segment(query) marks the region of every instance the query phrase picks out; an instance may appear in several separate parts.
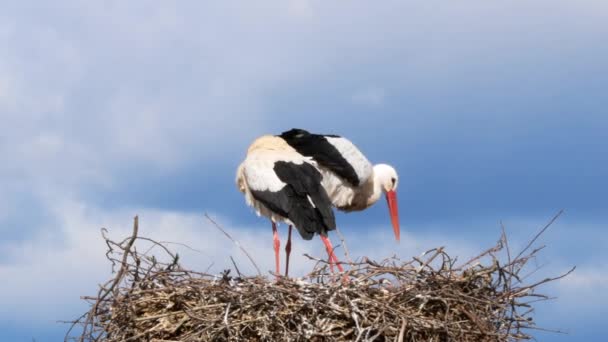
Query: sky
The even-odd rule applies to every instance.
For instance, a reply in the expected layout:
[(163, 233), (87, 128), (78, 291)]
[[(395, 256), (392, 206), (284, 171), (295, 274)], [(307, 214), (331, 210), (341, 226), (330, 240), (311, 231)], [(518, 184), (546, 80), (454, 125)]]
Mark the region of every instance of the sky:
[[(241, 252), (203, 217), (207, 212), (248, 249), (265, 272), (273, 268), (272, 236), (269, 222), (248, 208), (234, 183), (236, 167), (243, 160), (248, 144), (260, 134), (276, 134), (294, 127), (349, 137), (373, 162), (389, 163), (398, 170), (402, 242), (394, 242), (386, 205), (382, 201), (364, 212), (336, 215), (352, 255), (381, 259), (394, 254), (406, 259), (440, 245), (463, 260), (496, 243), (504, 223), (513, 248), (521, 248), (560, 208), (566, 211), (538, 242), (547, 246), (537, 259), (539, 277), (558, 275), (577, 265), (574, 274), (541, 289), (556, 300), (537, 304), (535, 318), (541, 328), (563, 330), (566, 334), (532, 331), (538, 341), (601, 341), (607, 331), (603, 319), (608, 313), (608, 229), (608, 139), (608, 44), (608, 2), (600, 0), (465, 1), (310, 1), (306, 0), (214, 1), (92, 1), (62, 0), (44, 2), (25, 1), (0, 3), (0, 304), (0, 341), (58, 341), (68, 328), (56, 321), (75, 319), (88, 308), (79, 296), (95, 294), (97, 285), (111, 276), (100, 231), (103, 226), (117, 239), (128, 236), (133, 216), (140, 216), (140, 234), (158, 240), (187, 244), (199, 251), (179, 249), (186, 267), (217, 272), (229, 267), (231, 255), (245, 272), (255, 271)], [(321, 242), (298, 239), (293, 242), (292, 273), (302, 275), (313, 266), (301, 254), (324, 255)]]

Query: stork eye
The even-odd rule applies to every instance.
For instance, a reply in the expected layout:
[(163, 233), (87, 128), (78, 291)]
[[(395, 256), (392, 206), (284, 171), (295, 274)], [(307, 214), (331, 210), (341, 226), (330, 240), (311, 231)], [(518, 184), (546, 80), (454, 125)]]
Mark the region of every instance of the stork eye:
[(391, 178), (392, 185), (394, 186), (396, 182), (396, 178), (392, 177), (394, 178)]

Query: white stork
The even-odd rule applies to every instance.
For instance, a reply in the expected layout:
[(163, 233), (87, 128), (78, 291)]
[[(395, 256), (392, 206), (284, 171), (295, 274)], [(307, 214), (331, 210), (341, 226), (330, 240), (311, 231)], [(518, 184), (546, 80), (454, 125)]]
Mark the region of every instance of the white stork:
[(270, 219), (272, 223), (276, 269), (276, 276), (280, 274), (279, 252), (280, 242), (276, 226), (276, 222), (286, 222), (289, 226), (288, 242), (286, 246), (287, 257), (286, 264), (286, 275), (288, 274), (289, 256), (291, 249), (291, 234), (292, 226), (296, 227), (303, 239), (311, 240), (315, 233), (319, 234), (328, 252), (330, 265), (336, 263), (340, 271), (344, 271), (333, 252), (333, 248), (327, 236), (329, 231), (335, 229), (336, 225), (331, 201), (322, 183), (323, 177), (314, 160), (299, 153), (284, 140), (278, 136), (265, 135), (255, 140), (249, 148), (245, 160), (238, 166), (236, 181), (238, 189), (244, 193), (247, 204), (253, 207), (258, 215), (262, 215)]
[(311, 158), (316, 162), (323, 175), (323, 185), (335, 207), (345, 212), (364, 210), (378, 201), (384, 192), (388, 205), (390, 216), (396, 240), (400, 240), (400, 232), (396, 191), (398, 184), (398, 175), (392, 166), (384, 164), (372, 165), (359, 149), (348, 139), (335, 135), (327, 135), (313, 134), (301, 129), (293, 129), (278, 135), (302, 156)]

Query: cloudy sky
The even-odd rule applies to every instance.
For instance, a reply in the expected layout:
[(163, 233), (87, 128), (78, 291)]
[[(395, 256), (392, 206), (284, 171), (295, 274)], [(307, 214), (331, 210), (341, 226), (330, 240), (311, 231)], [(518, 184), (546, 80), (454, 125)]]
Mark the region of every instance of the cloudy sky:
[[(247, 208), (234, 183), (235, 170), (252, 138), (267, 133), (276, 133), (295, 127), (350, 137), (373, 161), (393, 164), (400, 173), (399, 196), (403, 234), (401, 244), (394, 243), (386, 206), (383, 202), (363, 213), (339, 214), (338, 222), (353, 254), (382, 258), (395, 253), (404, 259), (441, 245), (463, 258), (492, 245), (499, 237), (501, 219), (515, 248), (520, 247), (562, 207), (566, 212), (539, 242), (548, 246), (537, 261), (541, 276), (557, 275), (576, 264), (578, 270), (568, 278), (543, 289), (558, 300), (538, 305), (536, 318), (542, 328), (565, 330), (569, 335), (535, 332), (540, 341), (600, 341), (604, 335), (608, 301), (608, 196), (608, 95), (608, 3), (602, 0), (466, 1), (309, 1), (305, 0), (215, 1), (83, 1), (59, 0), (50, 2), (18, 1), (0, 3), (0, 341), (58, 341), (67, 328), (56, 321), (74, 319), (87, 308), (78, 296), (94, 294), (97, 284), (111, 276), (99, 230), (105, 226), (118, 239), (128, 234), (133, 215), (140, 214), (142, 234), (160, 240), (186, 243), (201, 252), (183, 250), (185, 266), (217, 272), (228, 266), (231, 254), (249, 273), (253, 271), (241, 253), (202, 217), (207, 211), (244, 244), (265, 271), (273, 267), (270, 224)], [(294, 271), (301, 276), (311, 267), (301, 253), (322, 254), (321, 242), (294, 240)]]

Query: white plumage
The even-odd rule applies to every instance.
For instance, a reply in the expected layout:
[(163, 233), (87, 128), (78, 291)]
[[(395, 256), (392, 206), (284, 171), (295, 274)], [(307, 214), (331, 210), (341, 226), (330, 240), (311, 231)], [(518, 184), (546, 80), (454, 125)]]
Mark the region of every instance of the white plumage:
[(344, 137), (330, 136), (326, 136), (325, 138), (329, 143), (335, 147), (342, 156), (354, 169), (359, 179), (360, 183), (364, 183), (372, 175), (373, 169), (371, 162), (367, 158), (351, 141)]
[[(291, 162), (297, 165), (308, 163), (316, 167), (316, 163), (310, 158), (301, 155), (279, 138), (270, 135), (258, 138), (251, 146), (245, 159), (241, 164), (237, 172), (237, 183), (239, 190), (245, 194), (245, 200), (248, 205), (253, 207), (257, 215), (267, 217), (273, 222), (278, 223), (283, 222), (289, 225), (295, 225), (289, 219), (269, 209), (252, 195), (252, 191), (264, 191), (277, 192), (283, 189), (287, 184), (279, 179), (273, 168), (277, 161)], [(312, 200), (309, 199), (312, 205)]]
[[(333, 248), (327, 236), (328, 231), (335, 229), (335, 220), (330, 199), (322, 184), (322, 174), (314, 160), (299, 153), (282, 139), (278, 137), (266, 135), (255, 140), (249, 148), (246, 158), (239, 166), (237, 170), (236, 184), (239, 190), (244, 193), (247, 204), (254, 208), (257, 214), (269, 218), (272, 222), (276, 267), (276, 273), (279, 274), (279, 250), (280, 244), (276, 224), (283, 221), (289, 225), (288, 241), (286, 246), (287, 258), (285, 275), (288, 275), (289, 255), (291, 248), (291, 236), (292, 226), (296, 227), (303, 238), (309, 241), (315, 234), (319, 234), (328, 252), (330, 264), (338, 262), (333, 252)], [(338, 263), (338, 268), (342, 271), (342, 267)]]
[(382, 194), (385, 193), (389, 209), (396, 240), (400, 239), (397, 202), (395, 191), (398, 185), (398, 175), (394, 168), (385, 164), (379, 164), (373, 165), (359, 149), (349, 140), (343, 137), (331, 135), (312, 134), (302, 129), (293, 129), (280, 135), (285, 141), (299, 153), (316, 161), (323, 175), (322, 183), (328, 194), (334, 206), (343, 211), (358, 211), (366, 209), (378, 201)]
[(354, 185), (328, 167), (320, 166), (319, 167), (323, 174), (323, 184), (329, 195), (332, 201), (333, 205), (339, 208), (347, 208), (351, 207), (358, 194), (365, 188), (365, 184), (373, 174), (373, 166), (361, 151), (355, 147), (351, 141), (342, 137), (332, 137), (330, 136), (325, 139), (335, 148), (354, 170), (359, 181), (359, 185)]

